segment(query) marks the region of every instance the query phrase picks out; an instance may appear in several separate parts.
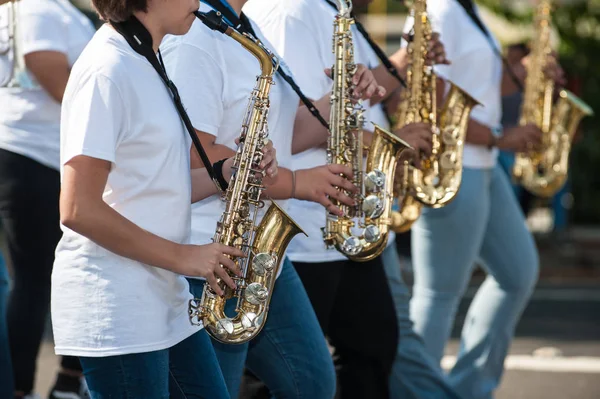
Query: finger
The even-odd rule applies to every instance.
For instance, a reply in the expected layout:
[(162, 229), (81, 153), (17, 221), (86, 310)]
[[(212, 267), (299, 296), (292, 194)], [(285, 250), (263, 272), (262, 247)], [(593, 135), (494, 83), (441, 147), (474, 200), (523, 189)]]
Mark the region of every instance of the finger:
[(222, 289), (220, 287), (214, 274), (211, 272), (206, 276), (206, 280), (209, 284), (210, 286), (217, 295), (222, 296), (224, 293)]
[(230, 247), (222, 244), (218, 244), (220, 245), (219, 249), (220, 253), (230, 255), (236, 257), (241, 257), (245, 258), (246, 256), (244, 252), (239, 249), (234, 247)]
[(368, 70), (363, 64), (359, 64), (358, 63), (357, 68), (353, 77), (352, 83), (355, 85), (358, 85), (366, 71)]
[(333, 176), (333, 180), (331, 181), (331, 185), (341, 188), (342, 188), (350, 192), (358, 192), (358, 188), (349, 180), (342, 177), (335, 175), (337, 176)]
[(374, 94), (378, 87), (375, 83), (376, 82), (372, 82), (366, 89), (363, 93), (362, 99), (365, 100), (369, 99)]
[(354, 89), (354, 93), (355, 97), (362, 97), (363, 95), (367, 90), (369, 86), (376, 83), (372, 74), (370, 73), (364, 73), (359, 82)]
[(231, 277), (227, 272), (226, 270), (220, 267), (215, 270), (215, 273), (226, 285), (235, 290), (237, 287), (235, 283)]
[(378, 86), (377, 89), (377, 94), (379, 97), (383, 97), (385, 96), (387, 91), (386, 90), (383, 86)]
[(239, 276), (241, 276), (241, 270), (233, 260), (228, 257), (224, 255), (220, 255), (218, 260), (220, 264), (224, 267), (228, 269), (235, 274)]
[(336, 174), (341, 174), (345, 176), (345, 177), (349, 179), (353, 178), (353, 174), (352, 170), (349, 166), (345, 165), (337, 164), (331, 164), (333, 165), (328, 165), (328, 168), (331, 173)]
[(352, 198), (341, 191), (339, 191), (332, 187), (329, 187), (326, 191), (330, 198), (333, 198), (347, 206), (353, 206), (356, 204), (353, 198)]
[(332, 68), (325, 68), (324, 73), (330, 78), (332, 78), (333, 77)]
[(339, 216), (344, 216), (344, 212), (338, 207), (336, 206), (324, 195), (320, 201), (320, 202), (325, 208), (329, 213)]

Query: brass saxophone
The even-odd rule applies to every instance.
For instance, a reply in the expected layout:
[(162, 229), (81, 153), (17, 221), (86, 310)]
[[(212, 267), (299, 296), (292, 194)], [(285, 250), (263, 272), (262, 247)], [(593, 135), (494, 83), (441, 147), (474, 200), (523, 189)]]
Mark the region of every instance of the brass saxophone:
[[(218, 296), (207, 283), (201, 299), (192, 299), (189, 304), (189, 316), (193, 324), (203, 324), (212, 337), (223, 343), (239, 344), (252, 340), (262, 329), (266, 320), (274, 284), (286, 249), (292, 237), (304, 231), (273, 201), (259, 224), (256, 225), (257, 212), (265, 205), (261, 199), (263, 174), (256, 167), (261, 162), (263, 154), (261, 150), (268, 141), (267, 117), (269, 109), (269, 94), (278, 65), (277, 59), (255, 39), (246, 34), (241, 34), (222, 22), (218, 29), (233, 38), (258, 59), (261, 69), (256, 85), (251, 94), (240, 135), (240, 142), (234, 158), (234, 172), (222, 197), (226, 204), (226, 208), (217, 225), (214, 242), (238, 248), (245, 252), (246, 258), (234, 259), (243, 273), (242, 277), (232, 276), (238, 288), (233, 290), (220, 281), (219, 283), (225, 294)], [(233, 318), (225, 314), (225, 302), (233, 297), (237, 298), (236, 314)], [(205, 14), (197, 12), (197, 16), (206, 23)]]
[(410, 123), (419, 122), (430, 124), (432, 129), (432, 152), (430, 157), (421, 161), (422, 168), (418, 169), (405, 161), (403, 175), (398, 188), (400, 211), (393, 214), (392, 229), (397, 232), (407, 231), (418, 218), (423, 205), (435, 208), (443, 207), (455, 198), (460, 186), (462, 177), (462, 159), (468, 121), (471, 109), (479, 103), (463, 90), (451, 82), (449, 91), (444, 101), (440, 115), (437, 111), (436, 100), (436, 77), (431, 66), (426, 65), (427, 49), (432, 33), (432, 29), (427, 13), (427, 0), (415, 0), (412, 9), (414, 18), (413, 39), (407, 47), (410, 60), (407, 76), (407, 88), (403, 93), (403, 97), (396, 114), (398, 128)]
[(24, 86), (30, 88), (38, 87), (27, 76), (24, 58), (18, 45), (19, 37), (18, 14), (19, 5), (17, 0), (12, 0), (3, 6), (5, 9), (1, 19), (5, 16), (7, 20), (6, 25), (0, 27), (1, 30), (6, 29), (6, 41), (0, 42), (0, 56), (7, 56), (10, 63), (7, 76), (3, 77), (0, 76), (0, 88), (19, 88)]
[(548, 56), (552, 51), (550, 43), (551, 23), (551, 1), (543, 0), (537, 7), (535, 18), (535, 34), (531, 54), (531, 59), (527, 68), (527, 75), (519, 125), (535, 124), (542, 130), (542, 142), (540, 147), (525, 153), (517, 153), (513, 170), (513, 178), (526, 189), (537, 196), (550, 197), (562, 188), (567, 177), (569, 155), (573, 138), (582, 118), (593, 114), (592, 108), (568, 90), (559, 90), (558, 99), (554, 103), (555, 88), (554, 82), (545, 76), (544, 71), (548, 61)]
[(358, 194), (349, 194), (356, 202), (357, 206), (349, 207), (332, 198), (332, 202), (343, 210), (344, 216), (340, 217), (326, 212), (326, 225), (323, 229), (324, 241), (329, 246), (333, 246), (353, 261), (367, 261), (379, 255), (386, 247), (392, 211), (394, 173), (401, 151), (410, 146), (395, 136), (376, 125), (374, 134), (367, 156), (365, 169), (363, 169), (363, 140), (364, 110), (361, 104), (352, 102), (353, 85), (352, 80), (357, 68), (354, 59), (354, 50), (351, 29), (354, 20), (351, 14), (352, 4), (350, 0), (339, 0), (338, 13), (334, 21), (333, 50), (336, 59), (333, 68), (334, 80), (331, 97), (330, 134), (327, 145), (328, 164), (339, 164), (348, 165), (352, 168), (354, 185), (360, 189)]

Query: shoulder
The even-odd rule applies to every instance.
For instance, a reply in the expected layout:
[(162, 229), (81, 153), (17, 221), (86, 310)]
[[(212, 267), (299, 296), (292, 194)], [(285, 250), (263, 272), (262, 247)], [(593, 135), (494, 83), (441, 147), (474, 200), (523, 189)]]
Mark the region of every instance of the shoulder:
[(78, 91), (87, 84), (94, 81), (100, 81), (105, 82), (107, 86), (112, 87), (120, 92), (125, 92), (127, 87), (131, 86), (132, 76), (145, 61), (129, 47), (125, 40), (107, 26), (103, 26), (92, 39), (73, 66), (69, 80), (67, 92), (72, 94)]
[(459, 25), (463, 22), (461, 18), (463, 15), (464, 11), (461, 5), (455, 0), (428, 0), (427, 10), (433, 24), (438, 26)]
[(44, 18), (63, 19), (64, 17), (62, 10), (56, 3), (50, 0), (20, 0), (18, 3), (18, 11), (19, 17), (25, 19), (32, 16), (43, 16)]
[(244, 7), (244, 11), (254, 20), (260, 25), (266, 22), (285, 24), (288, 20), (300, 22), (308, 26), (320, 21), (325, 16), (330, 17), (332, 12), (327, 9), (334, 10), (323, 0), (250, 0)]

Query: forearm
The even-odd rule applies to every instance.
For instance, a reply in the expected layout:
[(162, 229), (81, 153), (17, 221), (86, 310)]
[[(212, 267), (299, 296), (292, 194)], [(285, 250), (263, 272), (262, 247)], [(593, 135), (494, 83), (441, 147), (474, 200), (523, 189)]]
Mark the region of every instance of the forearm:
[(280, 167), (278, 169), (278, 174), (275, 182), (265, 190), (265, 194), (274, 199), (288, 199), (292, 198), (293, 184), (292, 170)]
[[(298, 110), (295, 121), (292, 143), (292, 153), (296, 154), (311, 148), (318, 147), (326, 143), (329, 132), (310, 112), (306, 106), (301, 106)], [(323, 118), (328, 122), (331, 108), (330, 101), (329, 93), (313, 103)]]
[(469, 119), (466, 137), (466, 142), (474, 145), (487, 146), (492, 142), (493, 138), (492, 132), (490, 128), (472, 119)]
[(63, 224), (72, 230), (88, 238), (104, 248), (118, 255), (149, 265), (168, 270), (172, 270), (178, 257), (178, 252), (181, 246), (171, 241), (164, 239), (141, 228), (130, 221), (102, 201), (97, 202), (86, 200), (79, 205), (69, 208), (76, 210), (69, 212), (61, 211), (61, 220)]

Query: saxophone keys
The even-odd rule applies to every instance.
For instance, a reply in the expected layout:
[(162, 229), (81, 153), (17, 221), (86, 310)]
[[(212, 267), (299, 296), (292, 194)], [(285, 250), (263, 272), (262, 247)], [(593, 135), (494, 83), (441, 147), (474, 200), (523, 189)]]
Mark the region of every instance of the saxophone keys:
[(381, 237), (381, 233), (379, 228), (375, 225), (369, 225), (367, 226), (366, 226), (363, 232), (363, 236), (366, 242), (371, 243), (377, 242)]
[(219, 338), (223, 339), (234, 332), (234, 325), (232, 321), (227, 318), (222, 318), (217, 321), (214, 330), (215, 335)]
[(382, 191), (385, 187), (385, 179), (386, 177), (384, 173), (377, 169), (375, 169), (366, 174), (364, 182), (365, 189), (370, 192), (378, 192)]
[(457, 156), (456, 152), (450, 151), (446, 151), (441, 155), (440, 160), (440, 165), (442, 169), (447, 170), (455, 169), (456, 168), (458, 163), (457, 160)]
[(362, 246), (361, 242), (359, 238), (355, 236), (351, 236), (347, 238), (346, 238), (342, 244), (340, 250), (345, 254), (349, 256), (353, 256), (357, 255), (361, 252), (362, 248)]
[(362, 205), (362, 209), (366, 217), (373, 219), (375, 219), (381, 216), (384, 210), (383, 201), (376, 195), (370, 195), (363, 199)]
[(246, 312), (242, 314), (241, 319), (241, 323), (245, 330), (252, 330), (257, 327), (255, 322), (257, 318), (257, 317), (256, 313), (252, 312)]
[(272, 272), (275, 267), (276, 259), (271, 254), (262, 252), (264, 253), (259, 253), (254, 256), (252, 262), (252, 269), (257, 275), (262, 276), (267, 273)]
[(261, 284), (254, 282), (249, 285), (244, 292), (244, 297), (250, 304), (255, 305), (260, 305), (264, 303), (268, 299), (269, 295), (268, 289)]
[(458, 143), (460, 131), (457, 125), (449, 125), (444, 128), (442, 134), (442, 141), (447, 145), (455, 145)]

